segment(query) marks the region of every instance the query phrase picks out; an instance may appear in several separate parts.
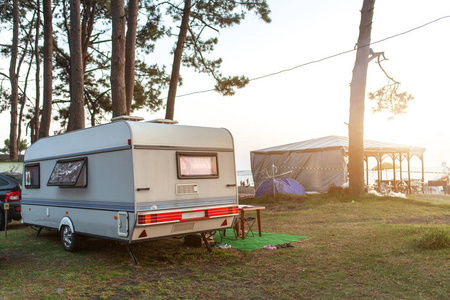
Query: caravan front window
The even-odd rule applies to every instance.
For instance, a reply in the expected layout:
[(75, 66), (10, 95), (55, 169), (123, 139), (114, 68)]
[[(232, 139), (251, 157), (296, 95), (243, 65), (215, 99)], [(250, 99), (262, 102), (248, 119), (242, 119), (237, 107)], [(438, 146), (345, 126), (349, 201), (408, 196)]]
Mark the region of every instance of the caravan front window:
[(73, 187), (87, 187), (87, 158), (80, 158), (82, 159), (62, 160), (58, 160), (50, 176), (47, 186)]
[(178, 173), (178, 178), (182, 179), (185, 178), (215, 178), (219, 177), (218, 166), (217, 153), (177, 153)]
[(35, 164), (29, 164), (25, 165), (25, 188), (29, 189), (34, 188), (40, 188), (40, 167), (39, 163)]

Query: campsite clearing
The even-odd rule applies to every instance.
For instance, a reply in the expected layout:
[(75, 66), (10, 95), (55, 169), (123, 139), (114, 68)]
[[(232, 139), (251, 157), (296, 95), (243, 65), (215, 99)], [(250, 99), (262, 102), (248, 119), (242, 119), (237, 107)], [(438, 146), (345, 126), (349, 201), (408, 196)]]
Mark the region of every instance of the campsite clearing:
[(263, 205), (267, 208), (262, 212), (263, 228), (267, 232), (310, 236), (294, 244), (294, 248), (271, 250), (241, 251), (234, 249), (214, 249), (212, 254), (208, 254), (205, 248), (188, 248), (178, 239), (173, 238), (146, 242), (134, 245), (135, 253), (141, 264), (140, 268), (129, 267), (130, 259), (124, 247), (116, 242), (100, 239), (89, 239), (84, 243), (83, 252), (73, 253), (62, 251), (58, 231), (44, 231), (36, 238), (33, 230), (17, 222), (13, 223), (8, 233), (8, 239), (0, 238), (0, 273), (7, 275), (0, 277), (0, 299), (29, 298), (67, 299), (80, 298), (86, 299), (153, 298), (221, 299), (228, 298), (239, 299), (358, 298), (384, 299), (388, 298), (443, 299), (449, 296), (450, 247), (432, 250), (417, 246), (433, 231), (440, 231), (443, 241), (450, 239), (450, 197), (434, 195), (409, 195), (408, 199), (381, 197), (367, 195), (357, 198), (338, 193), (307, 196), (281, 196), (274, 200), (270, 196), (249, 200), (244, 204)]

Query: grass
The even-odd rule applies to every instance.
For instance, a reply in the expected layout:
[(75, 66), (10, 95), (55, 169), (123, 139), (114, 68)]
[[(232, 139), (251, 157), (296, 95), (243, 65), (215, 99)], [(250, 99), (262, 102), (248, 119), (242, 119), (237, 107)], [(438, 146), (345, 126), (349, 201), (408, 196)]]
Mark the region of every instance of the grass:
[(374, 299), (447, 299), (450, 292), (449, 274), (450, 264), (450, 197), (434, 195), (412, 195), (405, 199), (365, 195), (357, 198), (342, 194), (303, 196), (265, 197), (245, 201), (245, 204), (265, 205), (267, 209), (262, 211), (263, 231), (310, 236), (306, 240), (292, 243), (296, 247), (270, 251), (261, 249), (252, 252), (215, 249), (211, 255), (203, 248), (188, 248), (178, 239), (155, 240), (133, 245), (135, 253), (140, 263), (140, 268), (129, 267), (131, 260), (124, 246), (108, 240), (89, 239), (84, 243), (82, 252), (69, 253), (62, 250), (58, 231), (43, 231), (39, 237), (34, 236), (35, 232), (19, 223), (12, 223), (7, 241), (0, 232), (0, 299), (163, 299), (172, 298), (195, 299), (299, 299), (303, 298)]

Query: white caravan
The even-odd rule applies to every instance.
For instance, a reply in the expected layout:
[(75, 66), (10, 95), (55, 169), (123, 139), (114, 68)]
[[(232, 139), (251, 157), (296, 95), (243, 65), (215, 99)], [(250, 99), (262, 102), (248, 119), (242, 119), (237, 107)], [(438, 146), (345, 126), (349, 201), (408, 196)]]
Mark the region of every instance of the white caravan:
[(79, 243), (78, 234), (107, 238), (129, 243), (158, 238), (196, 233), (202, 233), (230, 228), (238, 211), (238, 204), (233, 137), (227, 129), (119, 120), (115, 122), (41, 139), (27, 149), (24, 159), (24, 178), (22, 196), (22, 216), (24, 224), (60, 230), (64, 249), (72, 252)]

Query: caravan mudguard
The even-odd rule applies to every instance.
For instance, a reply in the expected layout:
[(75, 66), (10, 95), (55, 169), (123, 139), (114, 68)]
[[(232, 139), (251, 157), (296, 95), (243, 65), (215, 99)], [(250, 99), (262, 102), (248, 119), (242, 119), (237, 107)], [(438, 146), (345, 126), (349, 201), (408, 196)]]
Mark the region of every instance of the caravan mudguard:
[(59, 227), (58, 228), (60, 231), (63, 225), (65, 225), (69, 226), (72, 232), (76, 232), (74, 231), (74, 227), (70, 218), (66, 216), (61, 220)]

